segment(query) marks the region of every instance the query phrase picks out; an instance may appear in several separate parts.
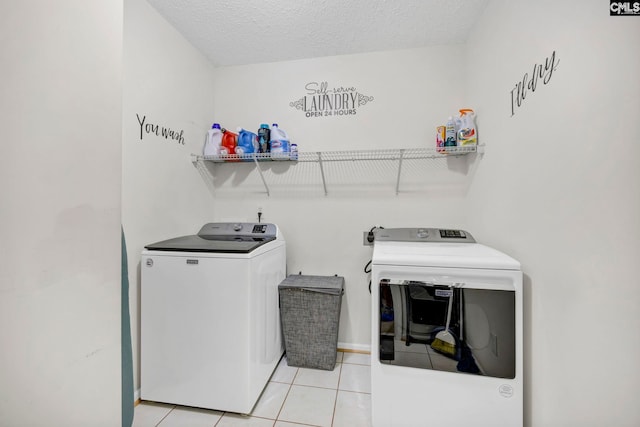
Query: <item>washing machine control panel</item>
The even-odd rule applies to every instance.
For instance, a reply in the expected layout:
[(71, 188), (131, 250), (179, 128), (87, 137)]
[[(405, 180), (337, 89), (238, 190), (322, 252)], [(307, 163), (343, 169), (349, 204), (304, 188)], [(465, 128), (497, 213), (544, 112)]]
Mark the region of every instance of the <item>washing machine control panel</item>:
[(268, 226), (267, 224), (256, 224), (253, 226), (252, 233), (263, 234), (267, 232)]
[(466, 232), (462, 230), (441, 229), (440, 231), (439, 229), (440, 236), (441, 238), (446, 239), (466, 239)]
[(267, 223), (208, 223), (203, 226), (197, 235), (204, 238), (213, 239), (218, 237), (233, 236), (241, 236), (249, 238), (256, 237), (264, 238), (269, 237), (276, 237), (278, 232), (275, 224)]
[(469, 232), (463, 230), (451, 229), (421, 228), (395, 228), (393, 229), (379, 229), (375, 235), (375, 241), (421, 242), (444, 242), (467, 243), (477, 243)]

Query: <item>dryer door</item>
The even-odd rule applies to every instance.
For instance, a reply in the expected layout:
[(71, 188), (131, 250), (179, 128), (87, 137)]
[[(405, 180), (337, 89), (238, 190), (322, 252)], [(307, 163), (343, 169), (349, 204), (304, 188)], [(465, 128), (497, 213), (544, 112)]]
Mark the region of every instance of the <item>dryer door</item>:
[(379, 357), (380, 363), (418, 368), (513, 379), (516, 374), (516, 307), (515, 290), (497, 289), (481, 289), (461, 283), (381, 278), (377, 287), (379, 291), (379, 328), (380, 334)]

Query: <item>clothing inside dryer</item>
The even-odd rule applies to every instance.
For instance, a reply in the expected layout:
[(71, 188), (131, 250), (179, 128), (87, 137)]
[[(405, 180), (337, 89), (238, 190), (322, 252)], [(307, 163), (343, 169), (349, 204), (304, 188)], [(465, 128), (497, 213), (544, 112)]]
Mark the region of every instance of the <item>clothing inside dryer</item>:
[[(418, 281), (383, 279), (379, 282), (380, 304), (379, 326), (380, 336), (380, 359), (382, 363), (419, 368), (506, 378), (515, 378), (515, 291), (459, 287)], [(452, 344), (446, 352), (433, 340), (449, 339)], [(448, 330), (446, 326), (449, 306), (451, 310)]]

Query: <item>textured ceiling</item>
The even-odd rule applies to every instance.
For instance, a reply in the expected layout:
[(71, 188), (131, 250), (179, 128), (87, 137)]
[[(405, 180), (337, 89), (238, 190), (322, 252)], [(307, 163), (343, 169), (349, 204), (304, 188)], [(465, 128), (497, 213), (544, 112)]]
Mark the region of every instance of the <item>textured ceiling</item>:
[(464, 43), (475, 22), (487, 5), (488, 0), (146, 0), (216, 66), (249, 64), (368, 52)]

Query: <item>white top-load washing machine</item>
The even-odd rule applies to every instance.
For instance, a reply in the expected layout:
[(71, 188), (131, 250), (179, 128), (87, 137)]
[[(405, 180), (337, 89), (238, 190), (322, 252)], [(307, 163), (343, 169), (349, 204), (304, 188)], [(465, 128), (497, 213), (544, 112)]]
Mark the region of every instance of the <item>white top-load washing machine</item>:
[(286, 256), (285, 241), (275, 224), (261, 223), (210, 223), (203, 226), (197, 235), (179, 237), (146, 246), (141, 255), (141, 399), (246, 414), (250, 413), (283, 354), (278, 304), (278, 284), (286, 277)]
[(501, 252), (477, 243), (469, 233), (461, 230), (404, 228), (400, 229), (380, 229), (375, 236), (372, 263), (372, 419), (374, 427), (414, 427), (420, 425), (510, 427), (523, 426), (522, 274), (519, 262)]

